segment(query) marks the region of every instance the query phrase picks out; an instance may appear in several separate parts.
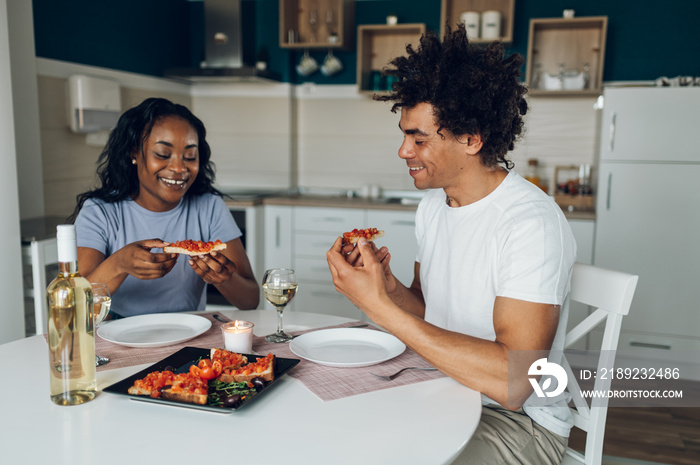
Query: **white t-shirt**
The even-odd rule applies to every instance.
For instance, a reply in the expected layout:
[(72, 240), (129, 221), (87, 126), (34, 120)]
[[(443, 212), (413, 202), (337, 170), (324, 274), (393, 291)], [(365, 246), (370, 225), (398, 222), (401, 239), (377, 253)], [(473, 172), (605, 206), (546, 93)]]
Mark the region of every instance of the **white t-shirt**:
[[(440, 327), (491, 341), (495, 340), (493, 309), (496, 296), (561, 306), (559, 323), (552, 350), (562, 351), (568, 314), (568, 297), (572, 267), (575, 261), (576, 245), (569, 225), (560, 208), (540, 189), (514, 172), (510, 172), (499, 186), (485, 198), (463, 207), (453, 208), (447, 205), (445, 192), (441, 189), (430, 190), (422, 200), (416, 213), (417, 260), (420, 264), (420, 282), (426, 306), (425, 320)], [(563, 404), (543, 407), (523, 407), (531, 418), (554, 433), (567, 437), (573, 422), (568, 408)], [(484, 403), (497, 403), (482, 395)]]

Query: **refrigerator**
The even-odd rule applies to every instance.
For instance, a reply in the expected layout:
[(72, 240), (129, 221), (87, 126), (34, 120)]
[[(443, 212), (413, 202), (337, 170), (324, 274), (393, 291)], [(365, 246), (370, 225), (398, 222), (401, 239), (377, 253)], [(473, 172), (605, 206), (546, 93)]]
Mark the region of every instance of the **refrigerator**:
[(700, 134), (700, 87), (621, 87), (605, 89), (601, 120), (594, 253), (594, 265), (639, 275), (639, 281), (629, 314), (623, 320), (619, 349), (633, 349), (640, 357), (674, 359), (682, 351), (700, 350), (700, 146), (697, 141)]

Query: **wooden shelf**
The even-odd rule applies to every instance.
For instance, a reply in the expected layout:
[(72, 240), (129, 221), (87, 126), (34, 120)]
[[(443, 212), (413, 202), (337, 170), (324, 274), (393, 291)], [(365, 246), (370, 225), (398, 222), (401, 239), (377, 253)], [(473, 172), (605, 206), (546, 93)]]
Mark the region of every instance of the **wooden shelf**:
[[(354, 0), (279, 0), (280, 22), (280, 47), (291, 49), (330, 49), (351, 48), (354, 41), (353, 33), (354, 29)], [(315, 18), (316, 24), (315, 28), (311, 26), (310, 18)]]
[(420, 37), (425, 33), (426, 27), (422, 22), (414, 24), (380, 25), (362, 25), (358, 27), (357, 74), (358, 92), (372, 94), (385, 92), (389, 90), (385, 82), (376, 87), (372, 81), (375, 75), (389, 64), (389, 61), (397, 56), (406, 55), (406, 45), (410, 43), (417, 47)]
[[(532, 96), (593, 96), (601, 92), (607, 28), (607, 16), (599, 17), (557, 18), (530, 19), (526, 72), (526, 83), (530, 90), (528, 94)], [(583, 72), (587, 65), (588, 80), (583, 88), (577, 88), (574, 77), (570, 86), (557, 84), (561, 66), (572, 75)]]
[[(468, 11), (472, 11), (483, 13), (484, 11), (495, 10), (501, 12), (501, 36), (499, 40), (505, 43), (512, 43), (513, 39), (514, 6), (515, 0), (442, 0), (440, 25), (441, 29), (441, 36), (444, 36), (446, 21), (450, 20), (450, 24), (454, 29), (460, 20), (461, 13)], [(473, 43), (480, 43), (493, 42), (489, 39), (475, 38), (469, 37), (469, 41)]]

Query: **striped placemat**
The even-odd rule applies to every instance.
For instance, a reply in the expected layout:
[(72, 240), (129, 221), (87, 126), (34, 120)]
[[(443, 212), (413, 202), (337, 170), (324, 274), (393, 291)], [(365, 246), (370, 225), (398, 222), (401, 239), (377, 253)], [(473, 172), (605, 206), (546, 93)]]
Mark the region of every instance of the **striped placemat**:
[[(385, 389), (421, 382), (447, 376), (439, 371), (431, 371), (409, 370), (397, 378), (391, 381), (385, 381), (371, 375), (370, 372), (381, 375), (393, 373), (407, 366), (427, 367), (431, 365), (409, 347), (402, 354), (388, 361), (375, 365), (365, 367), (347, 368), (330, 367), (302, 359), (298, 365), (288, 372), (288, 375), (299, 380), (312, 392), (324, 401), (329, 401)], [(261, 354), (272, 353), (279, 357), (299, 359), (289, 348), (289, 343), (272, 343), (265, 341), (264, 337), (255, 336), (253, 342), (253, 350)], [(355, 326), (364, 322), (357, 321), (329, 327), (289, 333), (293, 335), (298, 335), (322, 329), (339, 328)], [(380, 330), (371, 325), (366, 330)]]
[[(325, 402), (351, 396), (441, 378), (447, 376), (438, 371), (408, 371), (392, 381), (385, 381), (371, 375), (370, 372), (378, 374), (391, 374), (406, 366), (429, 367), (429, 363), (411, 349), (407, 348), (402, 354), (386, 362), (365, 367), (349, 368), (330, 367), (302, 359), (299, 364), (286, 374), (300, 381), (312, 392)], [(136, 348), (123, 346), (109, 342), (96, 335), (96, 354), (110, 358), (110, 363), (96, 368), (101, 371), (144, 364), (152, 364), (169, 356), (186, 346), (201, 348), (224, 347), (220, 329), (222, 323), (213, 316), (216, 315), (224, 320), (231, 320), (217, 311), (199, 315), (211, 321), (213, 325), (206, 332), (196, 338), (170, 346), (150, 348)], [(289, 343), (272, 343), (265, 341), (264, 337), (254, 336), (253, 349), (256, 353), (263, 354), (272, 353), (281, 358), (300, 359), (289, 349)], [(360, 321), (356, 321), (327, 327), (289, 333), (295, 335), (325, 329), (349, 327), (365, 323)], [(365, 330), (381, 330), (370, 324)]]
[(143, 348), (128, 347), (106, 341), (97, 335), (95, 337), (95, 351), (97, 355), (109, 357), (110, 363), (96, 368), (100, 371), (143, 364), (151, 364), (163, 359), (187, 346), (201, 348), (223, 347), (223, 339), (220, 328), (222, 323), (214, 318), (215, 314), (227, 321), (230, 319), (218, 312), (197, 314), (197, 315), (212, 321), (212, 326), (204, 333), (193, 339), (180, 343), (163, 347)]

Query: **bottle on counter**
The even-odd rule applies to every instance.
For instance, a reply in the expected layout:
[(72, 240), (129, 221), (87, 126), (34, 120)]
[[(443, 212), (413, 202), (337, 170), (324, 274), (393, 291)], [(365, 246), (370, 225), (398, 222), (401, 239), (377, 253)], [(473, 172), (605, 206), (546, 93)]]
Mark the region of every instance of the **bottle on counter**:
[(77, 405), (92, 400), (96, 394), (95, 344), (93, 318), (93, 300), (91, 284), (78, 273), (76, 230), (74, 225), (57, 225), (57, 245), (59, 268), (58, 275), (49, 285), (47, 289), (49, 361), (50, 365), (50, 398), (57, 405)]
[(586, 195), (590, 196), (593, 192), (590, 179), (590, 164), (581, 164), (579, 167), (578, 190), (578, 195)]
[(538, 173), (538, 160), (534, 158), (528, 159), (528, 168), (524, 178), (539, 187), (545, 192), (547, 192), (547, 188), (542, 181)]

